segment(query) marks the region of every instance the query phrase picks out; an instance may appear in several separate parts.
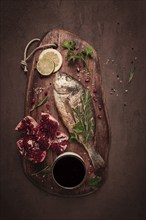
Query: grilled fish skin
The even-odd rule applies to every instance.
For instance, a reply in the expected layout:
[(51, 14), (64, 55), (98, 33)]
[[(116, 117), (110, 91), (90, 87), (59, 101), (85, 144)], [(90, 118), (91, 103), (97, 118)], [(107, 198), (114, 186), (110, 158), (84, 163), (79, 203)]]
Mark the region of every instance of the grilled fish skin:
[[(82, 84), (71, 76), (63, 72), (57, 72), (54, 79), (54, 97), (56, 106), (64, 124), (67, 128), (70, 133), (74, 133), (74, 127), (78, 121), (76, 115), (73, 110), (77, 107), (81, 107), (82, 106), (81, 97), (83, 96), (83, 92), (85, 89)], [(86, 150), (90, 158), (95, 169), (99, 168), (100, 167), (104, 167), (105, 163), (102, 157), (96, 152), (94, 144), (94, 137), (96, 125), (95, 122), (95, 112), (94, 108), (93, 103), (91, 104), (89, 114), (91, 115), (92, 125), (91, 138), (86, 144), (83, 137), (80, 133), (78, 140), (84, 147)]]

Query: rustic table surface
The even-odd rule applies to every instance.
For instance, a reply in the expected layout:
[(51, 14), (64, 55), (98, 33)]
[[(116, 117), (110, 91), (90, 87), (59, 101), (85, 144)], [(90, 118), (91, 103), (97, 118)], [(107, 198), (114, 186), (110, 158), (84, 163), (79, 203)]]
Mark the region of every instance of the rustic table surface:
[[(1, 157), (0, 162), (0, 202), (1, 212), (0, 216), (2, 220), (48, 220), (89, 220), (106, 220), (110, 219), (115, 220), (145, 220), (145, 208), (146, 202), (145, 198), (146, 176), (145, 168), (146, 156), (146, 119), (145, 115), (146, 109), (145, 99), (146, 91), (146, 75), (145, 71), (146, 67), (145, 63), (146, 57), (145, 49), (146, 29), (146, 6), (145, 1), (141, 0), (67, 0), (21, 1), (1, 0), (1, 10), (0, 14), (1, 24), (0, 54), (1, 59), (0, 68), (0, 129), (0, 153)], [(47, 32), (54, 28), (60, 28), (72, 32), (88, 42), (95, 48), (100, 58), (100, 63), (104, 90), (107, 103), (112, 134), (112, 140), (109, 158), (109, 162), (108, 179), (102, 188), (97, 192), (89, 196), (80, 198), (62, 198), (46, 194), (35, 186), (27, 179), (22, 170), (20, 157), (17, 151), (15, 142), (20, 136), (13, 130), (17, 124), (24, 115), (26, 86), (27, 84), (27, 77), (20, 68), (20, 61), (23, 57), (23, 52), (27, 42), (36, 37), (40, 38)], [(130, 72), (133, 72), (133, 77), (130, 83), (128, 83)]]

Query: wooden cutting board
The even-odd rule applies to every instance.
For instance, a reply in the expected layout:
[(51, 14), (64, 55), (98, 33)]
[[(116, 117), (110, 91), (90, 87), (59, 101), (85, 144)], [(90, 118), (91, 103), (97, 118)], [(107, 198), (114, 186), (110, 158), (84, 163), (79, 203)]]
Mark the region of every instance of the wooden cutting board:
[[(108, 162), (108, 158), (110, 142), (110, 132), (106, 105), (103, 94), (101, 76), (100, 68), (99, 59), (95, 50), (94, 49), (94, 54), (92, 59), (87, 60), (90, 71), (90, 79), (89, 83), (85, 82), (86, 75), (82, 73), (77, 72), (76, 65), (70, 65), (66, 59), (67, 51), (62, 48), (61, 43), (66, 39), (70, 41), (75, 41), (79, 49), (90, 45), (81, 39), (77, 36), (69, 32), (60, 29), (56, 29), (47, 33), (40, 43), (42, 45), (49, 43), (57, 43), (58, 45), (57, 50), (62, 54), (63, 60), (63, 64), (60, 70), (61, 72), (65, 72), (78, 80), (86, 87), (91, 91), (91, 95), (95, 97), (94, 100), (94, 106), (96, 114), (96, 134), (97, 143), (96, 150), (98, 151), (105, 161), (105, 167), (98, 170), (97, 174), (102, 177), (102, 182), (101, 186), (105, 182), (107, 175)], [(74, 142), (76, 143), (70, 143), (66, 151), (70, 151), (78, 154), (84, 159), (86, 167), (87, 172), (87, 176), (85, 182), (79, 187), (75, 189), (64, 189), (56, 184), (53, 179), (51, 171), (45, 174), (32, 175), (47, 166), (51, 166), (53, 162), (58, 155), (50, 149), (47, 152), (47, 156), (44, 162), (38, 164), (34, 164), (24, 159), (23, 160), (23, 165), (25, 173), (27, 176), (35, 185), (49, 193), (58, 195), (63, 196), (80, 196), (90, 194), (101, 187), (91, 187), (89, 183), (90, 179), (94, 177), (92, 170), (92, 164), (84, 147), (80, 143)], [(26, 102), (25, 115), (29, 115), (33, 117), (38, 123), (40, 119), (41, 112), (47, 112), (46, 103), (34, 111), (30, 112), (30, 110), (32, 107), (32, 99), (40, 100), (44, 97), (44, 93), (48, 91), (48, 103), (50, 107), (50, 111), (52, 116), (58, 120), (60, 124), (60, 128), (59, 130), (69, 135), (67, 130), (63, 124), (61, 120), (55, 107), (54, 99), (53, 95), (53, 81), (55, 73), (48, 77), (41, 77), (35, 68), (41, 50), (38, 50), (35, 54), (32, 60), (32, 66), (30, 71), (28, 75), (28, 81), (26, 97)], [(97, 92), (93, 94), (93, 89), (96, 88)]]

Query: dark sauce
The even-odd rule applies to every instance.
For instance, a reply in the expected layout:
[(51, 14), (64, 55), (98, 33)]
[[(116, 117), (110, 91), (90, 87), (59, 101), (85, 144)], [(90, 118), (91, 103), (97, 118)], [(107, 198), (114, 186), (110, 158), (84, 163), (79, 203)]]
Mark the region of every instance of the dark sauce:
[(83, 180), (85, 176), (86, 171), (83, 163), (80, 159), (74, 156), (65, 156), (61, 158), (55, 163), (53, 170), (54, 179), (55, 179), (57, 183), (63, 187), (71, 188), (74, 187), (78, 186)]

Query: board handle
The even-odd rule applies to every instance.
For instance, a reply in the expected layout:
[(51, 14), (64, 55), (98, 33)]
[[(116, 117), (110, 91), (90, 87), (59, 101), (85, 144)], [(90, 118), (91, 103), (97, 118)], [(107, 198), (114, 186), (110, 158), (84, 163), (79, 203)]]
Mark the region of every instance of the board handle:
[(27, 62), (31, 56), (35, 54), (36, 52), (37, 51), (41, 49), (50, 48), (51, 48), (57, 49), (58, 47), (58, 45), (56, 43), (52, 44), (47, 44), (41, 45), (37, 47), (27, 56), (27, 52), (31, 44), (37, 41), (41, 42), (40, 41), (40, 40), (39, 38), (35, 38), (33, 39), (27, 43), (27, 44), (24, 51), (24, 57), (22, 61), (21, 59), (21, 66), (23, 70), (25, 73), (28, 72), (28, 67), (26, 66), (28, 66)]

